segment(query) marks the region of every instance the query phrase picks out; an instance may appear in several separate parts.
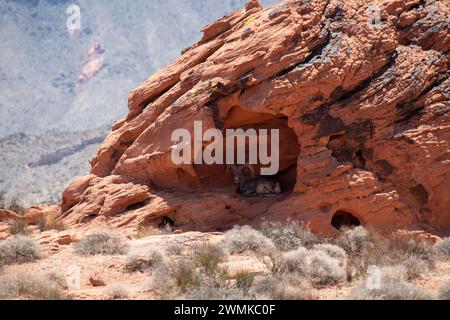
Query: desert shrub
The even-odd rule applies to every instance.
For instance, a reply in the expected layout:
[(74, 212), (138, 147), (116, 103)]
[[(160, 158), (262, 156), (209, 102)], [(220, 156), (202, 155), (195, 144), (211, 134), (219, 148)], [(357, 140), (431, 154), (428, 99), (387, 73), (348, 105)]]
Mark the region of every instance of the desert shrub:
[(406, 268), (409, 279), (413, 279), (421, 274), (434, 268), (434, 260), (432, 247), (428, 242), (418, 239), (403, 236), (383, 237), (372, 231), (368, 231), (360, 226), (353, 229), (347, 229), (343, 231), (337, 240), (337, 244), (343, 247), (348, 255), (347, 264), (347, 279), (351, 280), (365, 275), (369, 265), (387, 266), (398, 265), (402, 265)]
[(411, 255), (400, 264), (405, 268), (406, 272), (407, 279), (410, 280), (418, 278), (421, 275), (430, 271), (430, 269), (429, 265), (426, 260), (420, 258), (420, 257), (413, 255)]
[(212, 245), (214, 244), (204, 243), (194, 247), (193, 261), (197, 267), (202, 268), (205, 272), (210, 273), (217, 271), (219, 267), (219, 263), (225, 259), (226, 255), (224, 250), (222, 246), (218, 244)]
[(41, 251), (39, 246), (37, 242), (30, 238), (22, 235), (16, 235), (6, 240), (0, 241), (0, 265), (7, 265), (11, 264), (28, 262), (36, 260), (41, 257)]
[(307, 277), (309, 270), (309, 250), (302, 247), (300, 247), (295, 250), (290, 251), (283, 253), (283, 265), (286, 271), (292, 273), (296, 273), (302, 276)]
[(243, 291), (236, 288), (218, 286), (212, 283), (207, 283), (201, 286), (192, 287), (185, 292), (181, 299), (194, 300), (238, 300), (249, 299), (249, 297), (244, 295)]
[(24, 298), (29, 299), (52, 300), (68, 299), (69, 298), (64, 292), (64, 288), (59, 280), (45, 274), (41, 275), (34, 275), (23, 272), (17, 272), (13, 274), (0, 277), (0, 299), (9, 299)]
[(366, 274), (367, 269), (369, 265), (383, 265), (382, 259), (386, 258), (384, 250), (386, 245), (384, 242), (385, 240), (372, 231), (368, 231), (363, 226), (359, 226), (353, 229), (349, 228), (342, 228), (336, 242), (338, 246), (345, 250), (347, 257), (346, 272), (348, 281), (352, 281), (354, 278), (358, 278)]
[(447, 281), (440, 287), (439, 292), (439, 299), (444, 300), (450, 300), (450, 281)]
[(236, 288), (242, 290), (242, 291), (246, 296), (253, 284), (255, 276), (251, 273), (247, 271), (240, 271), (236, 273), (234, 277), (236, 282)]
[(57, 220), (56, 216), (53, 214), (46, 214), (48, 215), (43, 215), (39, 217), (37, 223), (38, 227), (41, 232), (45, 231), (52, 230), (62, 231), (66, 229), (66, 227), (62, 221)]
[(173, 270), (171, 270), (171, 266), (169, 265), (163, 267), (159, 267), (152, 271), (151, 277), (144, 283), (144, 288), (154, 291), (158, 296), (158, 297), (162, 299), (166, 299), (174, 297), (178, 294), (178, 287), (173, 276)]
[(287, 252), (283, 254), (283, 261), (285, 270), (290, 273), (294, 273), (306, 279), (316, 285), (326, 285), (339, 283), (345, 280), (345, 269), (340, 260), (329, 255), (325, 251), (317, 250), (309, 250), (301, 247), (295, 250)]
[(384, 267), (381, 271), (381, 276), (379, 288), (371, 288), (364, 282), (352, 291), (349, 297), (350, 299), (363, 300), (425, 300), (433, 298), (429, 293), (419, 286), (418, 286), (407, 281), (407, 276), (405, 268), (398, 266), (391, 267)]
[(14, 198), (9, 201), (9, 204), (5, 196), (5, 192), (1, 191), (3, 192), (0, 192), (0, 209), (5, 209), (16, 213), (22, 215), (24, 214), (26, 210), (25, 208), (17, 198)]
[(24, 235), (28, 234), (27, 228), (29, 227), (25, 218), (19, 218), (17, 219), (10, 219), (8, 222), (9, 227), (9, 231), (11, 235), (20, 235), (18, 234)]
[(266, 267), (267, 270), (273, 274), (278, 274), (284, 272), (285, 267), (284, 264), (282, 252), (279, 252), (273, 249), (271, 251), (265, 252), (256, 252), (253, 256)]
[(387, 259), (387, 263), (391, 265), (401, 264), (408, 260), (412, 257), (416, 260), (420, 260), (424, 263), (426, 263), (429, 269), (433, 269), (435, 265), (434, 259), (433, 248), (429, 242), (419, 239), (401, 236), (395, 236), (390, 238), (386, 239), (386, 244), (383, 251), (384, 255)]
[(112, 284), (111, 284), (106, 287), (106, 294), (108, 295), (109, 299), (125, 299), (129, 297), (129, 292), (127, 288), (124, 284), (116, 283)]
[(347, 257), (345, 250), (338, 246), (331, 244), (317, 244), (312, 247), (313, 250), (321, 251), (326, 253), (327, 254), (331, 257), (337, 259), (341, 262), (344, 263)]
[(435, 250), (438, 255), (447, 259), (450, 259), (450, 237), (447, 237), (437, 242), (434, 247)]
[(49, 281), (56, 284), (61, 288), (64, 289), (68, 289), (67, 280), (67, 276), (59, 272), (51, 271), (43, 274), (44, 279), (46, 279), (46, 281)]
[(110, 255), (123, 254), (126, 252), (127, 246), (124, 242), (123, 238), (118, 232), (109, 230), (99, 230), (91, 233), (86, 236), (75, 244), (75, 253), (82, 255), (94, 255), (99, 254)]
[(343, 228), (337, 242), (338, 246), (344, 249), (348, 254), (354, 254), (363, 253), (365, 249), (372, 245), (371, 240), (370, 234), (363, 226), (359, 226), (352, 229), (350, 228)]
[(176, 243), (172, 243), (174, 244), (170, 244), (166, 249), (167, 253), (171, 255), (180, 255), (182, 254), (184, 250), (184, 246), (180, 244)]
[(147, 270), (150, 270), (156, 267), (163, 265), (165, 259), (163, 254), (156, 249), (152, 248), (146, 252), (132, 252), (128, 254), (126, 258), (125, 269), (130, 272), (134, 272), (138, 271), (143, 272)]
[(310, 258), (309, 269), (309, 277), (311, 282), (315, 284), (324, 285), (328, 285), (335, 284), (341, 282), (345, 280), (346, 273), (344, 268), (340, 265), (339, 260), (330, 256), (326, 252), (315, 250), (311, 250), (309, 258)]
[(0, 209), (6, 209), (7, 204), (6, 203), (5, 193), (6, 192), (2, 191), (0, 193)]
[(311, 300), (315, 298), (312, 287), (308, 281), (296, 274), (289, 274), (285, 275), (277, 275), (269, 277), (264, 277), (257, 279), (251, 291), (256, 297), (258, 299), (267, 300), (265, 299), (280, 300)]
[(201, 282), (200, 275), (195, 269), (193, 264), (186, 261), (181, 261), (176, 264), (173, 271), (173, 276), (174, 282), (181, 292), (186, 292), (186, 290), (190, 288), (199, 286)]
[(22, 215), (24, 214), (26, 210), (25, 208), (17, 198), (13, 198), (10, 202), (6, 209), (7, 209), (16, 213)]
[(263, 224), (261, 231), (267, 238), (271, 239), (278, 249), (285, 251), (296, 249), (296, 248), (301, 246), (305, 247), (317, 242), (318, 241), (317, 237), (313, 234), (307, 226), (293, 221), (290, 221), (285, 223), (275, 222), (267, 222)]
[(275, 249), (272, 242), (260, 232), (248, 226), (235, 226), (224, 234), (225, 238), (224, 241), (226, 246), (231, 253), (243, 253), (247, 251), (255, 253), (255, 252), (264, 253)]

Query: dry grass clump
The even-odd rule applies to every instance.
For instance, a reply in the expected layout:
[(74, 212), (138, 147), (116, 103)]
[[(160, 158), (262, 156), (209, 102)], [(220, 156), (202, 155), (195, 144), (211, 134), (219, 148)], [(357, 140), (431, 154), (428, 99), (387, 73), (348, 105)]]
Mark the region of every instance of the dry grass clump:
[(310, 283), (302, 277), (295, 274), (288, 274), (286, 275), (276, 275), (268, 277), (261, 277), (255, 281), (252, 291), (257, 299), (284, 300), (311, 300), (317, 298)]
[(385, 266), (402, 265), (407, 269), (407, 274), (409, 279), (415, 278), (433, 269), (434, 267), (434, 262), (432, 246), (428, 243), (422, 240), (401, 236), (383, 237), (372, 231), (366, 230), (363, 226), (359, 226), (353, 229), (343, 229), (335, 242), (345, 250), (348, 257), (347, 272), (347, 279), (351, 281), (356, 278), (360, 278), (366, 274), (369, 265)]
[(115, 300), (118, 299), (127, 299), (129, 296), (129, 292), (127, 288), (124, 284), (116, 283), (107, 286), (105, 290), (106, 290), (106, 294), (108, 295), (109, 299)]
[(239, 289), (243, 291), (244, 295), (247, 295), (253, 284), (255, 279), (255, 275), (247, 271), (243, 270), (241, 270), (234, 275), (234, 278), (236, 282), (235, 284), (237, 289)]
[(150, 279), (146, 286), (149, 289), (157, 293), (162, 299), (172, 298), (210, 300), (223, 299), (243, 299), (248, 293), (250, 279), (242, 274), (237, 276), (238, 278), (232, 277), (225, 268), (221, 267), (220, 263), (224, 261), (226, 257), (223, 247), (219, 244), (204, 243), (194, 247), (191, 258), (187, 259), (176, 260), (159, 267), (153, 271)]
[(346, 273), (343, 262), (337, 258), (330, 256), (327, 252), (315, 249), (311, 250), (301, 247), (295, 250), (287, 252), (283, 254), (283, 262), (286, 272), (294, 273), (315, 285), (333, 285), (344, 281)]
[(184, 246), (181, 244), (177, 243), (173, 243), (169, 245), (168, 245), (166, 249), (166, 252), (171, 255), (179, 255), (183, 254), (184, 250)]
[(342, 263), (346, 263), (347, 255), (344, 249), (336, 245), (325, 243), (323, 244), (317, 244), (312, 247), (313, 250), (321, 251), (326, 253), (327, 254), (331, 257), (337, 259)]
[(293, 221), (289, 221), (284, 223), (278, 222), (267, 222), (263, 224), (261, 231), (267, 238), (271, 239), (277, 248), (283, 251), (293, 250), (301, 246), (306, 247), (318, 242), (318, 238), (311, 232), (308, 226)]
[(226, 254), (223, 246), (217, 244), (203, 243), (194, 247), (193, 261), (195, 265), (200, 268), (207, 273), (212, 273), (216, 272), (219, 268), (219, 264), (225, 260)]
[(41, 232), (45, 231), (52, 230), (62, 231), (66, 229), (66, 227), (63, 222), (58, 220), (55, 215), (56, 214), (48, 214), (40, 216), (37, 222), (38, 227)]
[(20, 215), (24, 214), (26, 210), (25, 208), (17, 198), (12, 199), (8, 202), (5, 196), (5, 192), (1, 191), (3, 192), (0, 192), (0, 209), (3, 209), (11, 211), (16, 213)]
[(134, 272), (138, 271), (143, 272), (150, 270), (164, 264), (164, 255), (157, 249), (152, 248), (146, 252), (132, 252), (128, 254), (126, 258), (125, 269), (129, 272)]
[(446, 259), (450, 259), (450, 236), (439, 241), (435, 244), (434, 248), (436, 252), (439, 256), (444, 258)]
[(147, 237), (152, 236), (165, 234), (161, 230), (157, 228), (153, 225), (138, 225), (136, 229), (136, 233), (135, 237), (138, 239), (146, 238)]
[(34, 240), (26, 236), (22, 235), (16, 235), (0, 242), (0, 266), (33, 261), (39, 259), (41, 256), (41, 251), (38, 243)]
[(66, 288), (64, 282), (61, 281), (61, 277), (50, 274), (33, 275), (25, 272), (17, 272), (13, 274), (2, 276), (0, 279), (0, 299), (14, 299), (18, 298), (25, 299), (50, 300), (59, 300), (68, 299), (69, 297), (64, 291)]
[(110, 255), (124, 254), (127, 250), (127, 246), (121, 234), (115, 231), (109, 230), (98, 230), (89, 234), (75, 244), (75, 253), (82, 255), (95, 255), (99, 254)]
[(8, 222), (9, 227), (9, 231), (11, 235), (27, 235), (28, 233), (28, 224), (24, 216), (16, 219), (10, 219)]
[(419, 286), (408, 282), (405, 268), (401, 266), (395, 266), (393, 267), (385, 267), (381, 269), (381, 276), (379, 286), (373, 287), (368, 286), (366, 282), (361, 283), (358, 287), (354, 289), (348, 298), (356, 300), (427, 300), (432, 298), (432, 295)]

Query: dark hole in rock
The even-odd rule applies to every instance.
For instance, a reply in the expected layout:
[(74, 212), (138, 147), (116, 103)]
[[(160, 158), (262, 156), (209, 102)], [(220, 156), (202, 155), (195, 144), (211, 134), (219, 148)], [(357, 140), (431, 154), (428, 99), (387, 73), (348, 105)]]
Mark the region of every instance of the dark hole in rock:
[(353, 166), (356, 168), (364, 169), (366, 164), (366, 161), (361, 150), (357, 150), (359, 151), (356, 151), (352, 160)]
[[(266, 129), (269, 135), (267, 139), (268, 144), (269, 157), (271, 155), (270, 134), (272, 129), (279, 129), (279, 168), (278, 173), (272, 176), (260, 176), (260, 169), (270, 165), (263, 165), (259, 162), (253, 165), (255, 177), (266, 179), (274, 179), (280, 183), (281, 194), (285, 195), (292, 192), (296, 183), (297, 173), (297, 162), (300, 151), (300, 146), (298, 142), (298, 138), (295, 133), (288, 125), (288, 121), (287, 117), (278, 117), (266, 114), (262, 114), (246, 111), (238, 107), (234, 107), (229, 111), (227, 116), (224, 120), (224, 126), (223, 130), (230, 129), (241, 129), (245, 131), (249, 129), (254, 129), (258, 134), (260, 129)], [(227, 170), (227, 164), (214, 164), (212, 165), (203, 164), (194, 166), (197, 173), (201, 190), (205, 192), (222, 192), (236, 195), (238, 186), (234, 181), (232, 170)], [(249, 139), (245, 139), (246, 150), (245, 156), (247, 162), (249, 158), (248, 151)], [(250, 176), (249, 170), (245, 169), (245, 176)], [(237, 152), (235, 146), (235, 162)], [(226, 145), (226, 139), (223, 144)]]
[(162, 216), (161, 221), (158, 225), (158, 228), (164, 230), (169, 231), (169, 232), (173, 231), (175, 223), (173, 220), (167, 217), (163, 217)]
[(90, 214), (82, 218), (81, 223), (83, 224), (88, 223), (95, 219), (98, 216), (95, 214)]
[(385, 160), (377, 160), (375, 163), (381, 174), (387, 176), (391, 175), (394, 172), (395, 168), (394, 166), (387, 161)]
[(425, 187), (421, 184), (417, 184), (417, 185), (411, 188), (410, 187), (410, 191), (417, 201), (423, 206), (425, 206), (428, 202), (429, 194)]
[(361, 225), (360, 220), (350, 213), (342, 210), (338, 210), (333, 216), (331, 221), (331, 225), (335, 228), (339, 230), (343, 227), (352, 227)]

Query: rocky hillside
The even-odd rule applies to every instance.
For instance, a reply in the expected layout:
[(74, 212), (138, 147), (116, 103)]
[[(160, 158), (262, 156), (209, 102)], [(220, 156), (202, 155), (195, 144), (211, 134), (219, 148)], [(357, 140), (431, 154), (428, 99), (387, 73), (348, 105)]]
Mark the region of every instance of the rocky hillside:
[(51, 131), (40, 134), (15, 134), (0, 140), (0, 190), (4, 190), (8, 198), (16, 197), (26, 205), (41, 203), (58, 203), (65, 186), (76, 177), (84, 174), (89, 168), (88, 159), (94, 155), (99, 143), (103, 140), (110, 128), (106, 128), (74, 132), (63, 132)]

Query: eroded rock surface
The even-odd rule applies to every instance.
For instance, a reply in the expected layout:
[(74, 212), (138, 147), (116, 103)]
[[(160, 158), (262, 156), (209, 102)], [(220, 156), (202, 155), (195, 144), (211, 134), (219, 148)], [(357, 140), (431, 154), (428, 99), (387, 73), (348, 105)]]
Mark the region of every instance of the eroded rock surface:
[[(106, 222), (118, 227), (140, 224), (171, 222), (176, 229), (205, 231), (225, 228), (236, 223), (258, 223), (265, 219), (281, 220), (289, 218), (310, 223), (313, 230), (326, 233), (333, 232), (332, 218), (338, 211), (341, 217), (383, 230), (402, 229), (421, 229), (441, 233), (450, 233), (449, 80), (448, 73), (450, 38), (449, 29), (450, 9), (448, 1), (391, 0), (387, 1), (348, 0), (344, 1), (311, 0), (307, 1), (286, 1), (265, 10), (253, 0), (245, 7), (204, 28), (204, 36), (198, 43), (186, 49), (176, 61), (154, 75), (129, 94), (129, 115), (115, 125), (91, 162), (91, 174), (76, 181), (65, 190), (61, 206), (61, 219), (70, 226), (93, 225)], [(281, 181), (283, 194), (268, 198), (244, 198), (236, 195), (231, 175), (227, 177), (225, 165), (174, 165), (170, 158), (173, 129), (184, 128), (192, 131), (195, 120), (203, 121), (203, 128), (279, 128), (281, 132), (280, 172), (276, 177)]]

